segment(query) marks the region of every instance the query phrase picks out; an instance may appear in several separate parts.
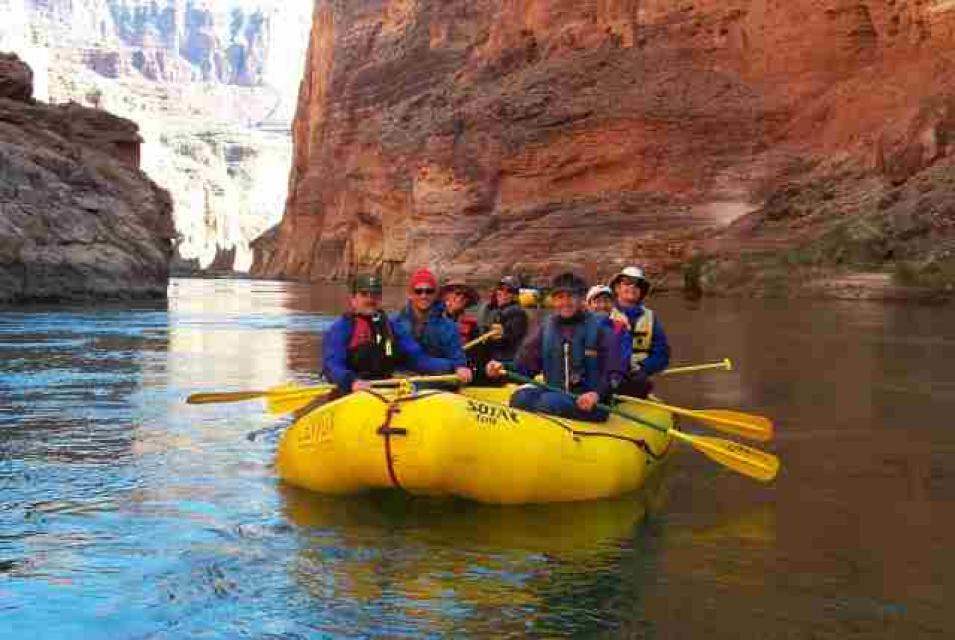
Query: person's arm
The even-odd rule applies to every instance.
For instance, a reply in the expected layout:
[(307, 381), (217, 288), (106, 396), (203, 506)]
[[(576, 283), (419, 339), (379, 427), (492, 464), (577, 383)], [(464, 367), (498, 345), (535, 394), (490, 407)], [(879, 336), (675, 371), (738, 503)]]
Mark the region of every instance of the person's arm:
[(521, 345), (517, 352), (513, 365), (515, 371), (527, 377), (532, 377), (543, 371), (543, 325), (539, 325), (535, 330)]
[(526, 312), (523, 308), (517, 307), (509, 312), (506, 317), (502, 318), (502, 323), (504, 331), (501, 344), (505, 345), (507, 350), (516, 350), (520, 348), (528, 332), (528, 317)]
[(323, 373), (328, 380), (337, 385), (342, 392), (347, 393), (351, 391), (352, 385), (357, 378), (354, 372), (349, 369), (347, 363), (348, 323), (343, 318), (334, 323), (325, 334), (323, 342)]
[(444, 358), (437, 358), (429, 356), (412, 336), (402, 323), (393, 323), (391, 327), (395, 343), (403, 359), (410, 369), (416, 372), (426, 374), (438, 374), (454, 372), (455, 366), (451, 360)]
[(619, 334), (615, 329), (613, 324), (608, 321), (600, 330), (598, 339), (599, 363), (599, 370), (602, 374), (598, 382), (598, 388), (594, 390), (603, 398), (613, 391), (625, 378), (629, 368), (629, 356), (624, 360), (622, 352), (623, 342)]
[(641, 367), (648, 376), (656, 374), (664, 370), (668, 366), (670, 357), (670, 349), (666, 335), (661, 324), (658, 319), (654, 316), (653, 327), (653, 333), (649, 353), (646, 359), (641, 363)]
[(443, 352), (452, 362), (456, 368), (468, 366), (467, 358), (463, 348), (460, 331), (456, 322), (443, 316), (440, 320), (442, 324), (441, 330), (444, 347)]

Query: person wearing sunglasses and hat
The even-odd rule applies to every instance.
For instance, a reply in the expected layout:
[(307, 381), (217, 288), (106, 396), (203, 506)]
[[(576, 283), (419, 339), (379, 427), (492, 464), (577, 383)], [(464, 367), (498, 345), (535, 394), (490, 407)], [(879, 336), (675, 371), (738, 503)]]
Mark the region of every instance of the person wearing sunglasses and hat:
[(429, 269), (421, 268), (413, 273), (408, 283), (407, 304), (401, 311), (390, 316), (394, 325), (399, 326), (412, 336), (429, 356), (451, 360), (458, 367), (466, 367), (467, 363), (456, 323), (447, 317), (445, 305), (438, 297), (438, 279)]
[[(591, 422), (602, 422), (608, 418), (608, 412), (597, 407), (597, 403), (609, 401), (612, 393), (625, 377), (624, 361), (620, 353), (621, 342), (608, 319), (588, 311), (585, 306), (586, 283), (573, 273), (562, 273), (552, 280), (550, 296), (553, 313), (542, 322), (521, 347), (512, 368), (528, 378), (542, 372), (547, 385), (563, 389), (566, 394), (534, 386), (522, 386), (510, 398), (510, 407)], [(501, 377), (506, 374), (504, 363), (492, 361), (487, 364), (486, 373), (489, 378)], [(577, 394), (576, 400), (567, 393)]]
[(480, 297), (476, 289), (461, 281), (456, 280), (445, 284), (441, 289), (440, 293), (445, 309), (445, 316), (456, 324), (461, 341), (465, 343), (475, 339), (479, 334), (478, 319), (465, 310), (479, 303)]
[(517, 276), (505, 275), (499, 280), (490, 300), (481, 312), (479, 322), (479, 333), (483, 334), (493, 329), (496, 325), (500, 327), (501, 336), (487, 342), (486, 350), (488, 358), (507, 363), (512, 362), (518, 349), (527, 335), (529, 320), (527, 313), (519, 303), (518, 296), (521, 285)]
[(613, 321), (624, 325), (629, 338), (624, 344), (625, 354), (629, 356), (630, 368), (627, 379), (616, 392), (621, 394), (645, 398), (652, 389), (651, 376), (664, 370), (669, 362), (670, 350), (666, 335), (660, 322), (653, 311), (644, 305), (644, 301), (648, 294), (651, 286), (642, 269), (635, 266), (628, 266), (614, 276), (609, 285), (614, 294), (615, 304), (610, 316)]
[(325, 333), (323, 345), (323, 373), (327, 379), (337, 385), (340, 393), (371, 389), (370, 380), (390, 378), (399, 365), (422, 374), (456, 373), (463, 383), (471, 381), (471, 370), (452, 359), (429, 356), (402, 324), (391, 322), (381, 308), (382, 294), (382, 281), (378, 275), (361, 274), (352, 281), (348, 309)]

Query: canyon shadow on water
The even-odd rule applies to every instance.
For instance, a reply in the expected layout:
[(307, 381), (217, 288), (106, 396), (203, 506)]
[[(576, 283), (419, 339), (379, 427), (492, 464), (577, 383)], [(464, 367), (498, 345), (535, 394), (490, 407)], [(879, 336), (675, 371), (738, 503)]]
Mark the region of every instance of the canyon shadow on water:
[[(284, 283), (189, 279), (172, 281), (168, 304), (73, 308), (21, 308), (0, 310), (0, 636), (15, 638), (120, 638), (219, 637), (621, 635), (632, 637), (951, 637), (955, 626), (949, 607), (955, 558), (947, 539), (954, 526), (955, 308), (831, 302), (655, 299), (674, 348), (674, 364), (734, 359), (737, 371), (662, 378), (657, 390), (675, 405), (737, 408), (774, 417), (783, 469), (775, 485), (758, 485), (682, 447), (651, 486), (638, 495), (584, 504), (500, 508), (459, 501), (409, 499), (393, 493), (334, 499), (290, 489), (277, 481), (271, 463), (277, 437), (248, 441), (246, 434), (280, 422), (257, 403), (187, 406), (183, 398), (196, 391), (264, 388), (288, 380), (315, 381), (321, 336), (345, 298), (341, 289)], [(398, 305), (402, 292), (391, 291), (388, 302)]]

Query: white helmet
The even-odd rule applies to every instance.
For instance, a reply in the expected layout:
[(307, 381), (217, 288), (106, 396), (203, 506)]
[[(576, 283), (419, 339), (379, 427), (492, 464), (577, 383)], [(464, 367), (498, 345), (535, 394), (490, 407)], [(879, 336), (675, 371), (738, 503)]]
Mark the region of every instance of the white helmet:
[(632, 266), (628, 266), (613, 277), (609, 284), (610, 288), (614, 288), (619, 279), (626, 277), (638, 281), (640, 287), (645, 293), (650, 287), (650, 283), (641, 267)]
[(588, 291), (586, 295), (586, 302), (591, 302), (595, 298), (600, 295), (609, 295), (612, 299), (613, 293), (609, 286), (603, 285), (593, 285)]

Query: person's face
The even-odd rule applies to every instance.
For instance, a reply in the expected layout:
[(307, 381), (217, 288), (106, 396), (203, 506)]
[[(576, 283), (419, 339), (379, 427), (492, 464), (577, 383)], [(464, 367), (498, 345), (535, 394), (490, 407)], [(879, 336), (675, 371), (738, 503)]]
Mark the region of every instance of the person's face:
[(592, 298), (589, 304), (590, 310), (597, 313), (609, 313), (612, 309), (613, 303), (611, 297), (605, 293)]
[(453, 315), (463, 311), (466, 307), (467, 301), (467, 297), (463, 292), (457, 291), (452, 291), (445, 295), (444, 302), (449, 313)]
[(513, 302), (515, 298), (515, 294), (512, 290), (505, 287), (500, 287), (495, 291), (496, 301), (499, 306), (504, 306)]
[(563, 318), (571, 318), (580, 310), (581, 304), (581, 298), (565, 291), (559, 291), (551, 295), (551, 303), (553, 311)]
[(357, 292), (351, 295), (351, 305), (354, 312), (363, 315), (372, 315), (380, 309), (382, 297), (381, 293), (363, 292)]
[(642, 299), (643, 293), (639, 285), (637, 280), (626, 277), (622, 277), (616, 284), (614, 290), (618, 301), (625, 306), (632, 306), (639, 303)]
[(409, 291), (409, 299), (414, 309), (422, 313), (428, 311), (434, 303), (437, 296), (437, 292), (436, 288), (429, 284), (418, 284)]

